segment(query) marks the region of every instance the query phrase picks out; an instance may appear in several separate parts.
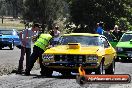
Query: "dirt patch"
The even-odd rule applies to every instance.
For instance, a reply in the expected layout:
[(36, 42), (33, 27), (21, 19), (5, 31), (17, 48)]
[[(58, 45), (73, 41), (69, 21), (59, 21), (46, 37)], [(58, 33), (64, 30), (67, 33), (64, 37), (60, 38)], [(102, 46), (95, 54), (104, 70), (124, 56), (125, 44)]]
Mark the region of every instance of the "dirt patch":
[[(4, 64), (0, 65), (0, 76), (5, 75), (12, 74), (10, 73), (15, 73), (16, 72), (18, 67), (16, 66), (18, 65), (10, 64)], [(33, 68), (32, 70), (36, 70), (40, 68), (39, 64), (36, 63)], [(25, 66), (24, 67), (25, 69)]]

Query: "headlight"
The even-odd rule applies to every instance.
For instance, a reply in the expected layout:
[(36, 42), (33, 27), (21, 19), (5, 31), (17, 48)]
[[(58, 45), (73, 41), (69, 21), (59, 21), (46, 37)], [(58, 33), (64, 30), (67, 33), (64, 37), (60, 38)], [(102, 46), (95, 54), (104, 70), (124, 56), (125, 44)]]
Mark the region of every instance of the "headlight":
[(126, 54), (129, 56), (127, 57), (132, 57), (132, 54), (130, 53)]
[(81, 62), (83, 61), (83, 56), (79, 56), (78, 59), (79, 57), (78, 61)]
[(42, 56), (43, 60), (53, 60), (54, 59), (54, 55), (45, 54)]
[(123, 51), (123, 48), (118, 47), (117, 50), (119, 52)]
[(98, 57), (96, 56), (86, 56), (86, 60), (90, 60), (97, 61), (98, 59)]

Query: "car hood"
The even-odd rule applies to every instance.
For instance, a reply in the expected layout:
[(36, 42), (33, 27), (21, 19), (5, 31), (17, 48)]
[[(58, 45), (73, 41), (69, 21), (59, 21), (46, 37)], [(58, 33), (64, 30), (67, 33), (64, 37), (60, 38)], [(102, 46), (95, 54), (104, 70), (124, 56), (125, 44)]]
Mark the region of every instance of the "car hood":
[(51, 48), (46, 50), (45, 53), (46, 54), (96, 54), (96, 53), (99, 49), (101, 47), (97, 46), (93, 46), (81, 47), (77, 49), (70, 49), (68, 45), (59, 45), (55, 47), (53, 47)]
[(126, 41), (128, 42), (117, 42), (119, 43), (115, 46), (117, 47), (121, 47), (128, 48), (132, 48), (132, 43), (129, 42), (131, 41)]
[(11, 35), (1, 35), (0, 38), (13, 38), (13, 36)]

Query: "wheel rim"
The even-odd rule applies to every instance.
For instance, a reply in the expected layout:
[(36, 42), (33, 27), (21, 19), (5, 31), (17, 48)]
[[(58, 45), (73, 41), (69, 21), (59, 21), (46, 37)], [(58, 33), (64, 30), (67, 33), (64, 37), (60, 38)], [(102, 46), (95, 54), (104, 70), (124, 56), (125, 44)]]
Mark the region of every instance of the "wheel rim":
[(10, 48), (13, 49), (14, 48), (14, 44), (12, 43)]
[(114, 73), (115, 71), (115, 62), (113, 60), (113, 64), (111, 65), (113, 65), (113, 69), (112, 69)]
[(13, 47), (13, 42), (12, 44), (12, 49)]
[(103, 65), (101, 61), (100, 68), (100, 74), (103, 74)]

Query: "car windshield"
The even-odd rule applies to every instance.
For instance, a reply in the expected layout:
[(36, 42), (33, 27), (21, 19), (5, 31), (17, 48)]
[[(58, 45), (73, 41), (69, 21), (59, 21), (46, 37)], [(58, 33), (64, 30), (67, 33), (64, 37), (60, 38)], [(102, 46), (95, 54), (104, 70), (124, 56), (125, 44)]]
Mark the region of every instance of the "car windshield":
[(130, 41), (132, 38), (132, 34), (127, 33), (123, 35), (120, 41), (121, 42)]
[(79, 43), (83, 46), (91, 46), (89, 45), (94, 46), (101, 46), (101, 42), (99, 41), (99, 37), (91, 36), (63, 36), (61, 37), (60, 38), (59, 44), (60, 43), (62, 45), (67, 45), (69, 43)]
[(12, 30), (0, 30), (0, 34), (5, 35), (12, 35)]

